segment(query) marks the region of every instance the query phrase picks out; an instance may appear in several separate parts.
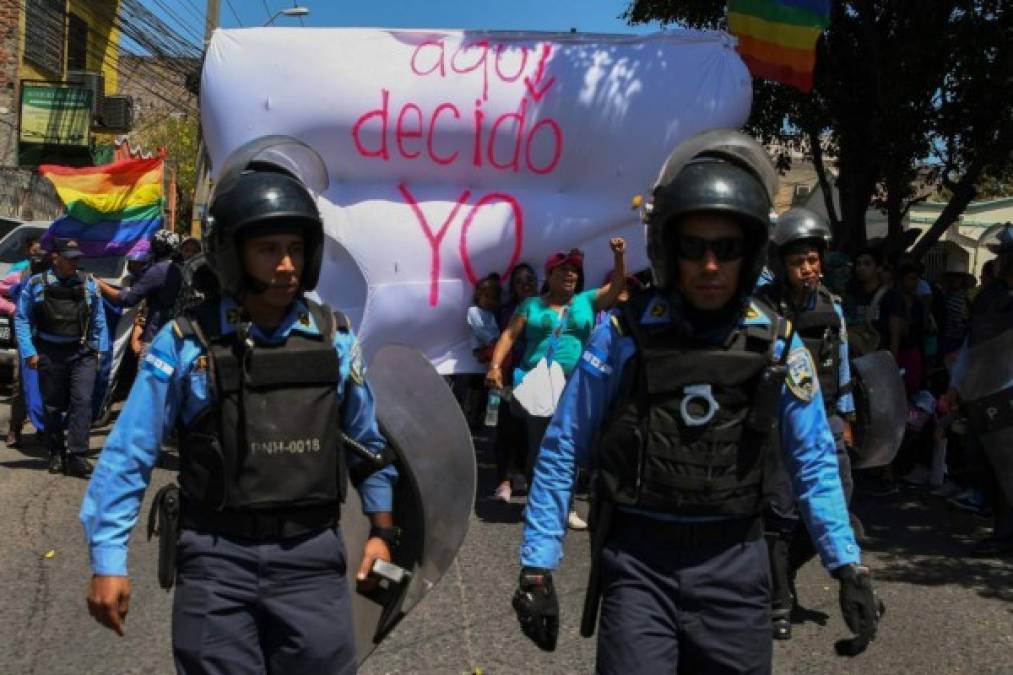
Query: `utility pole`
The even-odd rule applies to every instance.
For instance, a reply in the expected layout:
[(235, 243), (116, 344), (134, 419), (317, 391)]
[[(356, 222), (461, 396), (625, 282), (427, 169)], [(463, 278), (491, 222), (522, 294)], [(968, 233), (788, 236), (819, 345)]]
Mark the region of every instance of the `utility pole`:
[[(196, 163), (196, 176), (192, 206), (190, 229), (190, 235), (200, 238), (201, 236), (203, 213), (206, 208), (210, 194), (211, 187), (207, 157), (207, 150), (203, 138), (199, 138)], [(220, 0), (207, 0), (204, 37), (204, 47), (206, 51), (214, 30), (218, 27), (220, 14)]]
[(219, 23), (220, 9), (220, 0), (207, 0), (206, 7), (206, 13), (204, 37), (205, 48), (211, 38), (213, 32)]

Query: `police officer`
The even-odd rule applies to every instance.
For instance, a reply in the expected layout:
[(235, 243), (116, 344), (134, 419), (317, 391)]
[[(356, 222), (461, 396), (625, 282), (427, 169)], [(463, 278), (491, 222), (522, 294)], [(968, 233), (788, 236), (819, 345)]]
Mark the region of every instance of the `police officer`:
[(123, 307), (134, 307), (144, 300), (145, 304), (145, 323), (140, 339), (144, 348), (148, 347), (157, 333), (170, 319), (182, 286), (182, 273), (179, 265), (173, 260), (180, 238), (174, 232), (160, 229), (151, 239), (148, 263), (129, 287), (116, 288), (99, 279), (99, 287), (104, 297), (115, 305)]
[(595, 472), (594, 558), (582, 634), (591, 634), (601, 592), (597, 666), (600, 673), (717, 672), (770, 672), (772, 655), (768, 561), (761, 520), (770, 431), (780, 424), (785, 463), (796, 484), (804, 516), (819, 545), (823, 563), (840, 582), (842, 611), (850, 628), (861, 635), (861, 644), (849, 643), (854, 652), (875, 635), (877, 616), (868, 570), (862, 567), (850, 525), (814, 365), (802, 342), (768, 304), (749, 299), (764, 261), (776, 173), (759, 144), (738, 132), (720, 130), (695, 136), (671, 153), (645, 209), (646, 234), (656, 289), (630, 299), (621, 314), (597, 329), (563, 395), (541, 448), (526, 511), (519, 586), (513, 601), (523, 631), (544, 649), (554, 649), (558, 627), (558, 605), (551, 572), (558, 565), (576, 464), (591, 464)]
[(92, 397), (98, 365), (98, 354), (107, 349), (105, 312), (94, 279), (77, 269), (82, 253), (76, 240), (58, 240), (50, 270), (34, 275), (26, 282), (19, 298), (15, 324), (19, 348), (28, 367), (37, 369), (43, 402), (44, 443), (50, 454), (49, 471), (82, 477), (90, 476), (92, 465), (86, 454), (89, 450), (89, 433), (92, 417)]
[(220, 180), (209, 208), (209, 256), (222, 284), (223, 296), (171, 321), (155, 336), (118, 421), (109, 436), (81, 508), (81, 518), (91, 550), (93, 575), (88, 596), (89, 611), (100, 623), (122, 634), (130, 596), (126, 547), (163, 435), (179, 427), (181, 520), (172, 627), (175, 664), (180, 673), (353, 673), (356, 661), (344, 548), (338, 525), (348, 472), (357, 475), (362, 507), (372, 525), (357, 578), (364, 584), (375, 560), (389, 560), (393, 538), (392, 501), (396, 470), (392, 464), (371, 473), (357, 473), (362, 454), (350, 455), (343, 434), (374, 455), (385, 450), (356, 340), (345, 318), (303, 297), (317, 283), (323, 256), (323, 228), (315, 201), (301, 181), (276, 166), (262, 163), (253, 167), (243, 164)]
[[(773, 228), (770, 245), (770, 283), (760, 283), (758, 294), (788, 319), (815, 361), (820, 390), (835, 443), (839, 473), (846, 501), (850, 503), (853, 484), (845, 437), (855, 410), (852, 394), (846, 326), (841, 303), (822, 283), (823, 262), (832, 239), (832, 232), (825, 218), (805, 208), (796, 207), (781, 215)], [(816, 553), (807, 531), (799, 525), (799, 517), (790, 478), (779, 463), (774, 472), (772, 496), (766, 520), (766, 535), (770, 557), (773, 598), (772, 606), (773, 634), (776, 639), (790, 639), (794, 584), (797, 571)]]

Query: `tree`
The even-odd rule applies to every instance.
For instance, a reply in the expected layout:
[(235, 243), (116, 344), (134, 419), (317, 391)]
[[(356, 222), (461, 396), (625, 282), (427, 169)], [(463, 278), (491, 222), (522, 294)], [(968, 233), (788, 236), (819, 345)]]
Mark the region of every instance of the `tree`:
[[(1009, 51), (1011, 37), (1004, 25), (1008, 20), (1008, 0), (940, 0), (914, 5), (896, 0), (832, 0), (830, 24), (818, 43), (813, 93), (809, 96), (775, 83), (754, 80), (754, 106), (747, 128), (764, 141), (776, 141), (786, 147), (801, 150), (813, 159), (839, 246), (852, 251), (865, 242), (865, 214), (871, 204), (886, 210), (892, 237), (899, 237), (903, 218), (912, 205), (932, 194), (941, 181), (954, 183), (956, 174), (969, 176), (972, 187), (981, 176), (979, 164), (995, 165), (1005, 146), (985, 130), (996, 131), (1007, 98), (984, 95), (1001, 80), (1010, 83), (1008, 63), (999, 68), (997, 52)], [(624, 16), (633, 23), (650, 20), (708, 28), (725, 27), (725, 0), (633, 0)], [(971, 106), (975, 96), (998, 103), (970, 129), (961, 127), (961, 108)], [(834, 207), (823, 161), (825, 152), (837, 156), (840, 214)], [(959, 152), (934, 165), (925, 166), (924, 161), (940, 146)], [(957, 216), (966, 206), (966, 188), (951, 205)], [(994, 159), (976, 164), (973, 158), (985, 150)], [(995, 46), (1004, 37), (1005, 45)]]
[(957, 219), (970, 202), (979, 196), (979, 188), (992, 189), (1008, 183), (1013, 173), (1013, 109), (1010, 105), (1013, 95), (1013, 9), (1008, 0), (987, 0), (963, 3), (966, 7), (956, 14), (952, 23), (955, 43), (965, 48), (953, 51), (950, 67), (940, 93), (936, 146), (941, 165), (939, 172), (941, 184), (949, 195), (947, 204), (934, 223), (915, 245), (912, 254), (917, 257), (923, 254)]
[(176, 169), (176, 221), (173, 225), (174, 231), (188, 233), (196, 178), (196, 162), (198, 150), (198, 120), (196, 114), (170, 113), (162, 113), (156, 118), (139, 120), (136, 126), (138, 130), (131, 134), (131, 141), (153, 152), (163, 147), (166, 152), (166, 171)]

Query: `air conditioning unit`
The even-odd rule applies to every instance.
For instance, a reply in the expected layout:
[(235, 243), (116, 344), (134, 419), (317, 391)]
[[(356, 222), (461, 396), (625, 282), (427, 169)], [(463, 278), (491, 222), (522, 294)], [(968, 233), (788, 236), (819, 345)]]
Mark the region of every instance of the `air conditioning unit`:
[(70, 82), (79, 84), (92, 91), (92, 102), (91, 107), (93, 120), (101, 115), (102, 105), (104, 97), (104, 76), (102, 73), (86, 71), (68, 71), (67, 80)]
[(123, 95), (111, 95), (104, 98), (100, 120), (103, 131), (122, 133), (129, 132), (132, 128), (134, 113), (132, 96)]

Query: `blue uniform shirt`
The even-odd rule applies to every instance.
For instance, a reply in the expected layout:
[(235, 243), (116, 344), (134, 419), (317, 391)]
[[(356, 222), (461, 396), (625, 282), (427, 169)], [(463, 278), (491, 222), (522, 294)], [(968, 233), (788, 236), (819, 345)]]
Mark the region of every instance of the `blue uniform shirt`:
[[(48, 271), (34, 275), (20, 285), (15, 316), (15, 330), (19, 349), (23, 358), (27, 359), (38, 354), (32, 338), (54, 343), (69, 344), (78, 342), (79, 338), (51, 334), (35, 329), (34, 305), (42, 300), (45, 284), (65, 284), (49, 269)], [(89, 275), (85, 277), (86, 291), (86, 298), (90, 311), (90, 316), (87, 328), (86, 343), (93, 350), (100, 352), (108, 351), (105, 310), (94, 279)]]
[[(98, 575), (127, 575), (127, 545), (158, 455), (162, 438), (178, 421), (186, 424), (211, 405), (207, 370), (197, 367), (198, 358), (205, 353), (194, 338), (181, 338), (173, 321), (163, 327), (153, 341), (148, 355), (140, 368), (125, 405), (105, 444), (83, 500), (80, 516), (90, 549), (92, 570)], [(372, 393), (362, 378), (364, 370), (354, 334), (338, 331), (333, 344), (339, 356), (338, 402), (344, 402), (341, 426), (346, 434), (377, 453), (383, 450), (385, 441), (378, 430)], [(391, 465), (370, 475), (358, 488), (364, 513), (392, 511), (393, 486), (397, 478), (396, 469)], [(280, 343), (294, 330), (311, 335), (321, 334), (303, 302), (297, 301), (273, 335), (265, 335), (254, 325), (252, 333), (255, 340), (264, 344)], [(235, 304), (226, 298), (221, 304), (223, 333), (235, 329), (225, 318)], [(362, 460), (349, 452), (346, 460), (351, 467)], [(301, 321), (308, 315), (308, 324)]]
[[(834, 295), (833, 304), (834, 308), (841, 322), (839, 353), (839, 386), (843, 389), (851, 383), (849, 352), (846, 322), (841, 301), (838, 297)], [(846, 391), (834, 402), (836, 411), (843, 415), (855, 412), (854, 396), (850, 391)], [(773, 273), (765, 267), (757, 282), (757, 288), (777, 283)], [(802, 310), (807, 311), (814, 309), (816, 304), (816, 297), (815, 293), (810, 296), (809, 304)]]
[[(601, 325), (594, 333), (560, 400), (555, 414), (541, 445), (525, 515), (525, 523), (520, 563), (525, 566), (555, 569), (562, 555), (562, 543), (575, 475), (575, 465), (588, 466), (592, 444), (615, 399), (624, 368), (636, 352), (634, 340), (620, 332), (615, 319)], [(793, 335), (787, 366), (797, 374), (811, 377), (813, 389), (809, 397), (799, 396), (786, 384), (782, 391), (780, 407), (781, 445), (803, 516), (826, 568), (832, 570), (846, 564), (859, 562), (859, 550), (850, 526), (847, 508), (839, 477), (834, 440), (828, 424), (812, 361), (800, 339)], [(640, 323), (647, 325), (671, 322), (672, 309), (664, 298), (657, 296), (648, 304)], [(755, 306), (742, 320), (743, 324), (769, 325), (771, 319)], [(668, 514), (640, 512), (661, 519), (673, 518)], [(779, 342), (777, 352), (783, 354), (784, 344)]]

